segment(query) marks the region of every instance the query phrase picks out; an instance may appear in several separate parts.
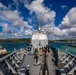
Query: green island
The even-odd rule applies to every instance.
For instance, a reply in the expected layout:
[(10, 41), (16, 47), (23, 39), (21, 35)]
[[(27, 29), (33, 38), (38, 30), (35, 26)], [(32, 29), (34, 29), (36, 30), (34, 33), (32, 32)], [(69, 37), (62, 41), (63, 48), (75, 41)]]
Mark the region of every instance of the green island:
[(32, 40), (29, 38), (24, 38), (18, 39), (20, 38), (15, 38), (13, 39), (0, 39), (0, 42), (30, 42)]
[[(31, 40), (31, 38), (15, 38), (11, 39), (0, 39), (0, 42), (30, 42)], [(69, 40), (65, 39), (67, 40), (49, 40), (49, 42), (67, 42), (72, 43), (76, 42), (76, 40)]]

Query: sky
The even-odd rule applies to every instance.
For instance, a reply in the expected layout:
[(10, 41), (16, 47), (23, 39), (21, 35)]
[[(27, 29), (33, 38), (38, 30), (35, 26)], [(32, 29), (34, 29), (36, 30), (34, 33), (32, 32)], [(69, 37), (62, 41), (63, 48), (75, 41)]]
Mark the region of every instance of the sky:
[(36, 28), (39, 24), (41, 27), (41, 28), (45, 30), (47, 34), (49, 39), (51, 40), (55, 40), (70, 39), (76, 39), (76, 0), (0, 0), (0, 39), (15, 38), (29, 38), (37, 28)]

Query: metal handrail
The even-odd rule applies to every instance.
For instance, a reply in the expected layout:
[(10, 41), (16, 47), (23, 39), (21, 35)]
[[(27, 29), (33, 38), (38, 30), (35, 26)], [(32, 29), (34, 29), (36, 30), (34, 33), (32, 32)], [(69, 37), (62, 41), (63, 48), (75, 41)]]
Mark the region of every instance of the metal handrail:
[(1, 58), (0, 57), (0, 62), (1, 62), (12, 55), (21, 50), (22, 49), (19, 49), (15, 51)]
[(76, 58), (76, 55), (72, 54), (72, 53), (61, 50), (61, 51), (66, 53)]

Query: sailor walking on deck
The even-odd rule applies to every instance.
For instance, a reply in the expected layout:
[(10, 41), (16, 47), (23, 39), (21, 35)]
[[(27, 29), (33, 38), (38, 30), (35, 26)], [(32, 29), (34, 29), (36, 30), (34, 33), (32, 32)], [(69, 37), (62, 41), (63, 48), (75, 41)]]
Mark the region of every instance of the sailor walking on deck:
[(58, 56), (58, 49), (53, 46), (51, 46), (51, 51), (52, 49), (54, 59), (53, 60), (55, 64), (58, 68), (60, 68), (60, 64)]
[(38, 49), (35, 49), (34, 54), (35, 64), (39, 63), (38, 62)]

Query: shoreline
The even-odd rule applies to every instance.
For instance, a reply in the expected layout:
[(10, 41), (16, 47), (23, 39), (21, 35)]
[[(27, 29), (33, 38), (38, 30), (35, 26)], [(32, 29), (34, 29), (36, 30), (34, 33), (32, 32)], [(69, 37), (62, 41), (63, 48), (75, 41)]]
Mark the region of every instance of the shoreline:
[(72, 44), (67, 46), (74, 47), (76, 48), (76, 45)]

